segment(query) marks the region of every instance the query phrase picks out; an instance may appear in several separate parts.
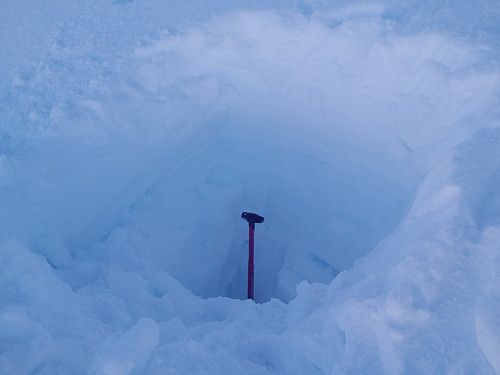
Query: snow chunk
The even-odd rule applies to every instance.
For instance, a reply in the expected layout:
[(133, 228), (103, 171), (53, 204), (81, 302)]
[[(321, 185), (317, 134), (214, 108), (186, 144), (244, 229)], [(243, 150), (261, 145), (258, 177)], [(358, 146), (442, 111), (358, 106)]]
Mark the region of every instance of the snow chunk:
[(159, 329), (158, 325), (153, 319), (147, 318), (142, 318), (136, 324), (123, 334), (116, 334), (109, 338), (101, 349), (98, 349), (98, 353), (92, 365), (91, 373), (94, 375), (127, 375), (134, 371), (140, 371), (159, 343)]

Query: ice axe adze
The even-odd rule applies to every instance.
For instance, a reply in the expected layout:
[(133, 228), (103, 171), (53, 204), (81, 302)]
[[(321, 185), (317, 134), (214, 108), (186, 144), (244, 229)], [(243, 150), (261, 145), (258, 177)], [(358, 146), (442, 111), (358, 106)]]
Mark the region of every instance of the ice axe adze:
[(264, 221), (264, 217), (261, 216), (254, 213), (244, 212), (240, 215), (244, 219), (249, 223), (249, 250), (248, 273), (248, 299), (254, 299), (254, 232), (256, 223), (261, 223)]

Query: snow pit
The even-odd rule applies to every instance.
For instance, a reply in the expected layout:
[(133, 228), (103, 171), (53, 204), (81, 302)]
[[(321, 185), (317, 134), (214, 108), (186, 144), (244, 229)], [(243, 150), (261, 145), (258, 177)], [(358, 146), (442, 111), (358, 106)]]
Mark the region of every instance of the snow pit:
[[(149, 374), (345, 374), (498, 373), (499, 302), (499, 126), (498, 5), (496, 1), (442, 3), (427, 1), (402, 5), (388, 1), (358, 4), (323, 1), (243, 1), (179, 2), (164, 0), (67, 2), (47, 1), (42, 8), (32, 0), (4, 7), (1, 16), (0, 105), (0, 368), (8, 373), (45, 375), (62, 374), (125, 375)], [(248, 227), (240, 212), (253, 210), (267, 219), (256, 227), (255, 302), (246, 300)]]

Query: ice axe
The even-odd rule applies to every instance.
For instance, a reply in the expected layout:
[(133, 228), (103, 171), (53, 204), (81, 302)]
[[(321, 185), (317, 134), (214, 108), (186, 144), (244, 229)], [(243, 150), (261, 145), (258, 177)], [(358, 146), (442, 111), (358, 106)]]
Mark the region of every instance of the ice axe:
[(244, 212), (240, 216), (249, 223), (249, 250), (248, 273), (248, 299), (254, 299), (254, 232), (256, 223), (261, 223), (264, 221), (264, 217), (261, 216), (254, 213)]

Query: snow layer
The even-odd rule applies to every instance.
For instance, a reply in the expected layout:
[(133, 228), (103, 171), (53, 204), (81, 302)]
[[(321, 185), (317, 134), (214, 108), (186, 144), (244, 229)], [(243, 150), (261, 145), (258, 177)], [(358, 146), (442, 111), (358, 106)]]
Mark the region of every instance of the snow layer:
[[(259, 1), (91, 1), (50, 1), (25, 1), (5, 6), (0, 17), (0, 209), (0, 369), (7, 374), (360, 374), (500, 374), (500, 176), (499, 65), (500, 7), (497, 1), (463, 2), (399, 2)], [(256, 227), (256, 304), (246, 298), (247, 226), (239, 214), (245, 210), (258, 212), (267, 219)]]

